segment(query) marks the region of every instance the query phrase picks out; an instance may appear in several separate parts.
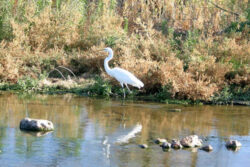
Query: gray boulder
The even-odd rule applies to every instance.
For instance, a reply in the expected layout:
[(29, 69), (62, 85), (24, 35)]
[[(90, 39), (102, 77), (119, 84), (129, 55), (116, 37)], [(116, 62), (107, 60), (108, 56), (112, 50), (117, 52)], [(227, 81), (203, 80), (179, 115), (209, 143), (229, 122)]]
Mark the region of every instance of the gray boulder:
[(213, 150), (213, 147), (210, 145), (205, 145), (207, 146), (204, 146), (200, 149), (208, 152), (209, 152)]
[(226, 142), (226, 147), (230, 149), (231, 147), (231, 149), (235, 149), (241, 147), (242, 146), (240, 142), (236, 140), (230, 140)]
[(189, 136), (188, 136), (182, 139), (180, 142), (184, 147), (198, 147), (202, 146), (202, 140), (197, 137), (199, 136), (195, 135), (191, 135)]
[(27, 118), (25, 118), (21, 120), (20, 124), (20, 128), (21, 130), (32, 131), (50, 131), (54, 130), (54, 127), (52, 122), (47, 120), (37, 119)]

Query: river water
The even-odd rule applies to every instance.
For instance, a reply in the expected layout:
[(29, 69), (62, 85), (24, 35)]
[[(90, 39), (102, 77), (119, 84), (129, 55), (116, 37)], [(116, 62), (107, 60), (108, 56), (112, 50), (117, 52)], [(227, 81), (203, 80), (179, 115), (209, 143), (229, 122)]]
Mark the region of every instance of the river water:
[[(56, 166), (69, 167), (104, 167), (108, 166), (117, 167), (166, 167), (171, 166), (184, 167), (202, 167), (206, 166), (213, 167), (244, 167), (250, 166), (250, 107), (236, 106), (190, 106), (172, 105), (144, 102), (133, 102), (127, 101), (123, 104), (119, 101), (89, 98), (74, 96), (69, 94), (63, 95), (48, 95), (22, 96), (4, 92), (0, 96), (0, 166), (9, 167), (34, 167)], [(165, 153), (158, 145), (153, 142), (155, 138), (180, 139), (185, 136), (195, 134), (203, 139), (205, 145), (210, 144), (215, 149), (211, 152), (207, 152), (197, 149), (191, 149), (171, 150)], [(46, 134), (38, 133), (28, 133), (19, 130), (19, 121), (27, 116), (33, 118), (46, 119), (50, 120), (54, 123), (55, 131)], [(225, 142), (229, 139), (236, 139), (242, 143), (242, 147), (236, 151), (228, 150), (225, 146)], [(136, 129), (138, 133), (128, 140), (128, 143), (117, 143), (119, 139), (129, 134)], [(150, 148), (144, 149), (138, 147), (138, 144), (147, 144)], [(181, 109), (181, 112), (171, 112), (170, 109)]]

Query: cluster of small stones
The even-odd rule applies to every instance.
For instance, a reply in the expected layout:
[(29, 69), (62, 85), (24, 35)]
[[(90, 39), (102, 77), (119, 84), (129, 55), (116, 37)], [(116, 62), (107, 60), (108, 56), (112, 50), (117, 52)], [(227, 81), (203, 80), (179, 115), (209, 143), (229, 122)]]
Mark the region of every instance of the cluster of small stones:
[[(184, 147), (198, 147), (202, 146), (202, 140), (197, 137), (199, 136), (195, 135), (190, 135), (192, 136), (188, 136), (180, 140), (176, 139), (173, 139), (170, 143), (166, 141), (163, 142), (159, 145), (164, 149), (169, 149), (171, 148), (176, 149), (180, 149)], [(159, 141), (159, 139), (156, 140)], [(161, 140), (163, 140), (162, 138)]]
[[(166, 139), (157, 138), (155, 141), (155, 143), (160, 145), (164, 151), (167, 151), (172, 148), (173, 149), (182, 149), (183, 147), (192, 148), (197, 147), (201, 147), (202, 145), (202, 140), (197, 137), (199, 136), (195, 135), (191, 135), (191, 136), (184, 137), (184, 138), (180, 140), (176, 139), (173, 139), (170, 144)], [(201, 148), (202, 150), (207, 151), (212, 151), (213, 147), (209, 145)]]
[[(172, 148), (173, 149), (181, 149), (184, 147), (190, 148), (201, 147), (200, 150), (206, 151), (209, 152), (213, 151), (213, 147), (210, 145), (206, 145), (202, 147), (202, 140), (197, 137), (199, 136), (195, 135), (191, 135), (186, 137), (185, 137), (182, 139), (181, 140), (175, 139), (172, 140), (171, 143), (169, 142), (165, 139), (158, 138), (154, 141), (155, 143), (160, 145), (161, 148), (162, 146), (163, 151), (168, 151)], [(241, 148), (241, 144), (239, 141), (235, 140), (230, 140), (226, 142), (226, 146), (229, 150), (233, 150), (235, 151)], [(147, 148), (149, 147), (145, 144), (141, 144), (143, 145), (139, 145), (139, 147), (143, 148)]]

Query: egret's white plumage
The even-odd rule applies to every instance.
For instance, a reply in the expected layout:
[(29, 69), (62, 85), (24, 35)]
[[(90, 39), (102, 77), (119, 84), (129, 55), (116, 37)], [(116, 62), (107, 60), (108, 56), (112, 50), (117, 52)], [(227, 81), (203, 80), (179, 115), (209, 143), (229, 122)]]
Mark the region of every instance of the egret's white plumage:
[[(128, 71), (118, 67), (116, 67), (112, 69), (109, 67), (108, 63), (113, 57), (113, 53), (112, 49), (108, 47), (103, 50), (109, 53), (109, 54), (107, 58), (105, 58), (104, 63), (104, 67), (106, 71), (110, 76), (115, 78), (115, 79), (119, 81), (123, 89), (123, 85), (125, 85), (130, 92), (128, 85), (128, 84), (133, 86), (139, 88), (139, 89), (145, 85), (137, 78), (131, 73)], [(124, 99), (125, 97), (125, 91), (124, 93)]]

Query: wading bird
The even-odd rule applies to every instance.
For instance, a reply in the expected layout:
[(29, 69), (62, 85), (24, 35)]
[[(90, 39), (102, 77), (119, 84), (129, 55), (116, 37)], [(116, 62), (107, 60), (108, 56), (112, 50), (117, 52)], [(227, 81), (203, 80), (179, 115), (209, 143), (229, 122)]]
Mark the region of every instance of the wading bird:
[(115, 78), (118, 82), (119, 81), (123, 89), (124, 97), (125, 100), (125, 92), (123, 84), (124, 85), (125, 85), (129, 91), (130, 92), (131, 92), (128, 86), (128, 84), (133, 86), (139, 88), (139, 89), (145, 85), (137, 78), (131, 73), (128, 71), (118, 67), (116, 67), (112, 69), (109, 67), (108, 63), (113, 57), (113, 50), (110, 48), (108, 47), (103, 50), (103, 51), (108, 52), (109, 56), (105, 58), (104, 63), (104, 67), (106, 71), (110, 76)]

